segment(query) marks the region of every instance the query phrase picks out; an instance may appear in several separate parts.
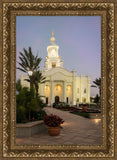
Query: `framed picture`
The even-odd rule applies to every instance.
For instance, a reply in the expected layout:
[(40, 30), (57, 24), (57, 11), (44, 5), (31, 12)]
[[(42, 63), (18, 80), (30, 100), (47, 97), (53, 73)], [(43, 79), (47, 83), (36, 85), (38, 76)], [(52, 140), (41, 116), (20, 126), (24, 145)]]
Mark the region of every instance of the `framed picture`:
[[(89, 158), (93, 159), (100, 158), (110, 158), (115, 159), (115, 126), (114, 122), (115, 118), (115, 96), (116, 92), (114, 88), (115, 84), (115, 49), (114, 43), (115, 39), (115, 9), (116, 5), (115, 1), (102, 3), (104, 1), (96, 2), (68, 2), (62, 1), (54, 1), (50, 2), (46, 1), (37, 1), (33, 2), (29, 1), (2, 2), (2, 20), (1, 24), (3, 27), (2, 33), (3, 41), (3, 47), (1, 47), (1, 66), (2, 80), (1, 89), (2, 91), (1, 106), (2, 119), (1, 124), (2, 136), (0, 137), (3, 143), (1, 155), (2, 159), (6, 158), (22, 158), (26, 159), (30, 157), (32, 159), (68, 159)], [(59, 132), (54, 134), (50, 133), (50, 128), (58, 128)]]
[[(45, 144), (81, 144), (102, 144), (101, 106), (101, 102), (100, 98), (101, 94), (101, 27), (101, 16), (31, 16), (16, 16), (16, 45), (17, 47), (16, 51), (17, 55), (16, 62), (16, 122), (16, 143), (21, 144), (31, 143), (44, 145)], [(41, 122), (46, 114), (50, 114), (52, 113), (61, 117), (65, 121), (62, 125), (61, 134), (57, 137), (52, 137), (48, 135), (46, 126)], [(29, 139), (29, 135), (25, 136), (27, 131), (22, 131), (26, 126), (33, 123), (32, 121), (36, 121), (36, 123), (33, 127), (33, 135), (31, 135), (31, 142)], [(35, 58), (36, 56), (34, 52), (35, 48), (39, 49), (38, 57), (35, 63)], [(33, 46), (28, 48), (28, 46), (23, 49), (24, 44), (27, 45), (27, 43)], [(50, 35), (48, 45), (46, 46), (48, 35)], [(73, 68), (79, 68), (77, 73)], [(33, 95), (32, 89), (34, 89), (36, 93)], [(40, 128), (40, 131), (36, 131), (36, 127)], [(79, 116), (87, 117), (82, 119)], [(57, 45), (57, 36), (58, 40), (59, 45)], [(35, 139), (36, 134), (38, 138), (40, 139)], [(54, 30), (50, 31), (53, 26)], [(93, 54), (97, 51), (97, 55)], [(23, 122), (28, 122), (22, 125)], [(38, 46), (32, 47), (37, 44)], [(66, 29), (67, 25), (69, 29)], [(55, 36), (55, 31), (57, 32)], [(36, 87), (37, 82), (38, 86)]]

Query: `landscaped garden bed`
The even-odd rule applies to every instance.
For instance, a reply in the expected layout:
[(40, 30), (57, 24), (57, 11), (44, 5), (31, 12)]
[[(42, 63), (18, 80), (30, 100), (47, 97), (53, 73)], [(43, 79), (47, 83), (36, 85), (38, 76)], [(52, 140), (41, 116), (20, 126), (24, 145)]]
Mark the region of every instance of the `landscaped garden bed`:
[(90, 118), (90, 114), (86, 112), (69, 112), (76, 115), (82, 116), (86, 118)]
[(72, 111), (76, 109), (75, 107), (70, 107), (64, 106), (66, 107), (56, 107), (56, 109), (59, 109), (65, 111)]
[[(102, 113), (98, 110), (88, 110), (85, 112), (81, 110), (77, 110), (69, 112), (76, 115), (82, 116), (86, 118), (88, 118), (95, 117), (95, 113), (96, 114)], [(91, 115), (94, 114), (94, 116)]]
[[(79, 112), (83, 112), (82, 108), (70, 107), (56, 107), (56, 109), (59, 109), (64, 111), (68, 111)], [(100, 113), (101, 111), (97, 109), (87, 109), (87, 111), (85, 112), (90, 113)]]
[(64, 111), (68, 111), (73, 114), (85, 117), (86, 118), (90, 118), (90, 114), (101, 113), (101, 111), (95, 107), (93, 110), (92, 106), (90, 109), (89, 107), (91, 106), (88, 105), (88, 108), (85, 103), (85, 107), (88, 109), (84, 110), (83, 106), (84, 108), (84, 105), (80, 105), (80, 107), (79, 108), (72, 106), (73, 107), (67, 106), (64, 105), (66, 104), (61, 102), (60, 104), (58, 103), (59, 104), (54, 104), (54, 108)]
[(58, 103), (53, 103), (53, 108), (64, 107), (70, 107), (70, 105), (64, 102), (60, 102)]

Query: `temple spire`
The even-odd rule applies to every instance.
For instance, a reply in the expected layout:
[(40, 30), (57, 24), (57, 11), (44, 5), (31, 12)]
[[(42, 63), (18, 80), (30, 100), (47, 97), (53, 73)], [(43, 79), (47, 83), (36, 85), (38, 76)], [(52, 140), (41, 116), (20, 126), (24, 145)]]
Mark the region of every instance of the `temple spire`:
[(52, 38), (54, 34), (53, 32), (53, 28), (52, 30)]
[(55, 43), (54, 33), (53, 32), (53, 28), (52, 30), (52, 36), (50, 40), (52, 45), (53, 44)]

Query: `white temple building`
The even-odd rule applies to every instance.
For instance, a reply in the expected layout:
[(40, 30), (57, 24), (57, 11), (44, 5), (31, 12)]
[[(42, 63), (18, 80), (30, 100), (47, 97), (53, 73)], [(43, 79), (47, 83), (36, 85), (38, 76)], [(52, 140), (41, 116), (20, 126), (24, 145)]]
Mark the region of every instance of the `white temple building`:
[[(59, 55), (59, 46), (55, 44), (55, 39), (52, 30), (52, 36), (50, 40), (50, 44), (51, 45), (47, 46), (47, 54), (45, 62), (44, 70), (42, 72), (43, 76), (47, 77), (46, 78), (46, 82), (42, 84), (39, 84), (39, 94), (42, 96), (46, 96), (42, 99), (49, 105), (51, 105), (55, 102), (65, 102), (71, 105), (76, 105), (77, 101), (79, 103), (90, 103), (90, 87), (91, 81), (90, 76), (77, 76), (77, 75), (76, 71), (69, 71), (63, 67), (63, 62), (60, 56)], [(24, 80), (26, 77), (22, 75), (21, 76), (21, 82), (22, 86), (30, 86), (29, 83)]]

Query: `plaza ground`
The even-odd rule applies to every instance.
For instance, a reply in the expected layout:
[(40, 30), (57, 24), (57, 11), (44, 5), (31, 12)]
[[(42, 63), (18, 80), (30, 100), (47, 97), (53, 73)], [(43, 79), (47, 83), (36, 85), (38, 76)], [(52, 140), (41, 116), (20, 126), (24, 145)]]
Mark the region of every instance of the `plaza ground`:
[(43, 133), (36, 134), (31, 137), (26, 138), (16, 138), (16, 144), (20, 145), (21, 144), (31, 144), (48, 145), (46, 144), (53, 145), (67, 144), (88, 145), (98, 145), (102, 144), (102, 123), (100, 117), (99, 118), (91, 119), (86, 118), (76, 115), (70, 113), (66, 111), (62, 111), (54, 108), (46, 107), (45, 110), (47, 114), (51, 114), (51, 113), (55, 114), (59, 116), (65, 121), (61, 126), (62, 126), (60, 135), (56, 136), (49, 136), (48, 131), (46, 126), (45, 129), (43, 132)]

